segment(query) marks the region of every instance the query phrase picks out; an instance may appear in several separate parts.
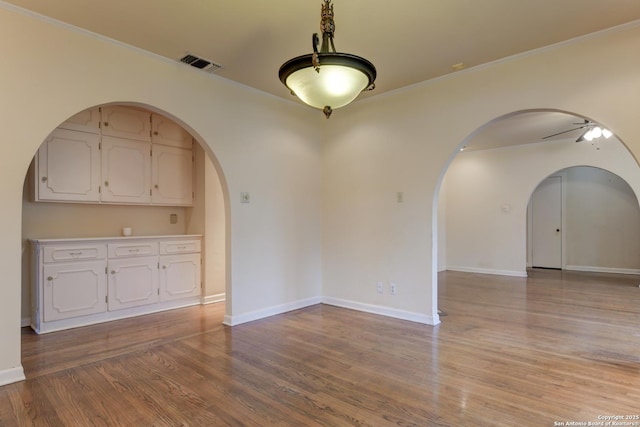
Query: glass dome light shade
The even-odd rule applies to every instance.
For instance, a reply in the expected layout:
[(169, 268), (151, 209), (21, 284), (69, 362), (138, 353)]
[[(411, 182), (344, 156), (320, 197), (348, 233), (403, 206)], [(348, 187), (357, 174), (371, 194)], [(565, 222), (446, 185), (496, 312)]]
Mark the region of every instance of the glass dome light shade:
[(594, 138), (593, 132), (594, 131), (590, 130), (584, 135), (584, 139), (588, 141), (592, 141)]
[(307, 104), (315, 108), (322, 109), (326, 106), (336, 109), (344, 106), (350, 103), (364, 90), (374, 82), (376, 75), (376, 70), (372, 63), (363, 58), (349, 54), (332, 52), (334, 53), (318, 53), (319, 64), (319, 73), (312, 65), (312, 54), (305, 55), (291, 59), (282, 65), (279, 72), (280, 80), (299, 98)]

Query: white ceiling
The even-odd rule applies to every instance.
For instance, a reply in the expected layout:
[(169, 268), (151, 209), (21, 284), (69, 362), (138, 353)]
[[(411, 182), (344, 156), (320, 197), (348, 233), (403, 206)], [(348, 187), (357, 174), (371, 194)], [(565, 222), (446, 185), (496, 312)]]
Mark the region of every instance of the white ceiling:
[[(378, 74), (375, 90), (361, 96), (373, 96), (453, 72), (452, 65), (462, 63), (471, 67), (640, 19), (640, 0), (391, 0), (386, 2), (369, 0), (334, 0), (336, 30), (335, 41), (337, 50), (362, 56), (375, 64)], [(10, 0), (6, 2), (174, 60), (189, 52), (222, 65), (218, 75), (287, 99), (293, 98), (278, 79), (278, 69), (287, 59), (311, 52), (311, 34), (319, 31), (321, 0), (37, 0)]]
[(542, 112), (524, 112), (494, 120), (481, 128), (473, 135), (464, 151), (490, 149), (534, 143), (574, 140), (579, 138), (587, 129), (583, 127), (585, 119), (559, 112), (540, 111)]

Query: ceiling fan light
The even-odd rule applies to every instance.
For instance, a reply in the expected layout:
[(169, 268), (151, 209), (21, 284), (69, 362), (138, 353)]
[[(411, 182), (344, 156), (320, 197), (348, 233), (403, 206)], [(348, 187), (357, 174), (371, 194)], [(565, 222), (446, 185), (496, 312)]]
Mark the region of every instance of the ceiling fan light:
[(586, 132), (584, 136), (584, 139), (588, 141), (592, 141), (594, 139), (593, 130), (590, 130)]
[(602, 131), (602, 135), (607, 139), (611, 137), (613, 135), (611, 131), (605, 128), (603, 128)]
[(595, 138), (600, 138), (602, 135), (602, 130), (598, 125), (591, 130), (592, 135), (592, 139)]

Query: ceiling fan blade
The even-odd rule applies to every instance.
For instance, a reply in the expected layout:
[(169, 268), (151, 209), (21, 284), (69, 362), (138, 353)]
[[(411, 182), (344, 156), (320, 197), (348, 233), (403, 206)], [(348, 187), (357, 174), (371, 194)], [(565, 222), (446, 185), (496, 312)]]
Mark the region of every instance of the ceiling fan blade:
[(588, 132), (588, 130), (584, 132), (576, 139), (575, 143), (576, 142), (580, 142), (585, 141), (585, 136)]
[(584, 125), (582, 126), (564, 131), (549, 135), (541, 138), (542, 140), (547, 139), (556, 136), (561, 135), (566, 133), (575, 131), (581, 129), (585, 128), (588, 125)]

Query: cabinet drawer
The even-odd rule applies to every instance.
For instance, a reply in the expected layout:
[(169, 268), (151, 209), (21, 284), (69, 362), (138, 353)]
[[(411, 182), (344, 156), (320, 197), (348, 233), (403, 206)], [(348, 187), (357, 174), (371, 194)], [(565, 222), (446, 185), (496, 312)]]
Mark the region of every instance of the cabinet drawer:
[(158, 254), (158, 246), (157, 242), (132, 242), (130, 243), (116, 243), (108, 245), (108, 254), (109, 258), (133, 257), (138, 256), (150, 256)]
[(97, 260), (106, 258), (106, 245), (78, 245), (76, 246), (47, 246), (43, 248), (43, 260), (45, 263), (66, 262), (78, 260)]
[(160, 242), (160, 255), (167, 255), (185, 253), (197, 253), (201, 252), (201, 244), (200, 240), (182, 240), (178, 241), (164, 241)]

